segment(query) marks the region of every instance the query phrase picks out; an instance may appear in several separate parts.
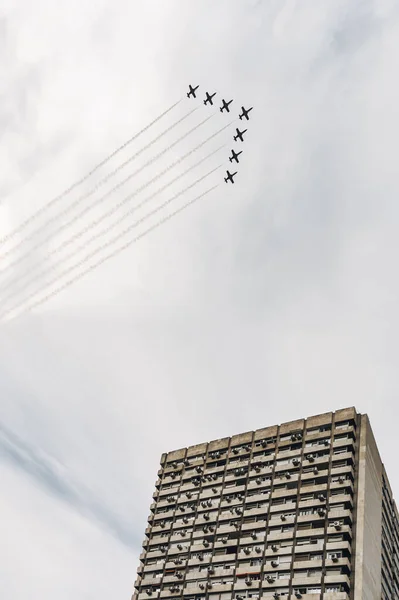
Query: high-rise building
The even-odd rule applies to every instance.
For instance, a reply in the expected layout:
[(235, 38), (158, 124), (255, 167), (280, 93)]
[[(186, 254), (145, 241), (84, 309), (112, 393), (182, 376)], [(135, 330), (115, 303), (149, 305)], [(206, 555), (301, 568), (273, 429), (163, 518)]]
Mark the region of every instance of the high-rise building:
[(348, 408), (197, 445), (163, 454), (140, 562), (133, 600), (244, 600), (248, 598), (269, 600), (302, 598), (308, 600), (399, 600), (399, 536), (398, 513), (367, 415), (358, 414), (354, 408)]

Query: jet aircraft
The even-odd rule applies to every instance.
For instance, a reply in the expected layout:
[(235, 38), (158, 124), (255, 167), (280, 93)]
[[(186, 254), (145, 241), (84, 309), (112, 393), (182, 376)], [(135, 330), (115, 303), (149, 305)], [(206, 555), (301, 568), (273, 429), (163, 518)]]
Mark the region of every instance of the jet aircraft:
[(233, 148), (231, 151), (232, 152), (232, 156), (229, 157), (229, 161), (232, 162), (234, 160), (237, 162), (235, 163), (239, 163), (238, 157), (242, 152), (243, 151), (239, 151), (238, 153), (236, 153)]
[(229, 180), (233, 185), (234, 183), (234, 177), (237, 173), (238, 172), (232, 173), (230, 173), (227, 169), (226, 174), (227, 172), (227, 177), (224, 178), (224, 181), (227, 183)]
[(216, 92), (212, 94), (209, 94), (207, 91), (206, 94), (206, 99), (203, 101), (205, 105), (209, 103), (212, 105), (213, 105), (213, 98), (216, 94)]
[(237, 127), (236, 130), (237, 134), (234, 137), (234, 141), (237, 141), (239, 138), (242, 143), (244, 141), (243, 134), (248, 130), (246, 129), (242, 131), (240, 131)]
[(189, 85), (189, 92), (187, 93), (187, 97), (194, 96), (192, 97), (196, 98), (196, 94), (195, 93), (199, 86), (198, 84), (196, 87), (191, 87), (193, 86)]
[(242, 114), (239, 115), (239, 119), (242, 120), (245, 116), (246, 120), (249, 120), (249, 115), (248, 117), (249, 112), (254, 108), (252, 107), (248, 109), (245, 109), (243, 105), (241, 108), (242, 110)]
[(220, 112), (223, 112), (223, 110), (227, 110), (225, 111), (230, 112), (229, 105), (234, 101), (232, 100), (228, 101), (230, 102), (226, 102), (223, 98), (222, 100), (222, 106), (220, 108)]

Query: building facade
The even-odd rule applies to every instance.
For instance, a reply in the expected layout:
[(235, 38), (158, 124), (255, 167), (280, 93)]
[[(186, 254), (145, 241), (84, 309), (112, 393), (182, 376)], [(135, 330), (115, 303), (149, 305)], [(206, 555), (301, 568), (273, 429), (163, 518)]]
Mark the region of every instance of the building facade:
[(133, 600), (244, 600), (248, 598), (270, 600), (302, 598), (308, 600), (399, 600), (399, 537), (398, 514), (367, 416), (358, 414), (353, 407), (250, 432), (163, 454), (138, 570)]

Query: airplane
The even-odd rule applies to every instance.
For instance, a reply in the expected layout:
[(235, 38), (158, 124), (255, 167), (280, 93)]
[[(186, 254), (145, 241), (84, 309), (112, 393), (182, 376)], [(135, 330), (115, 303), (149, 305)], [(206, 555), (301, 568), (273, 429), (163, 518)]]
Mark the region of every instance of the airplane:
[(193, 86), (189, 85), (189, 92), (187, 93), (187, 97), (194, 96), (192, 97), (196, 98), (196, 94), (195, 93), (199, 86), (198, 84), (196, 87), (191, 87)]
[(206, 93), (206, 99), (203, 101), (205, 106), (207, 103), (211, 103), (209, 104), (213, 105), (213, 98), (216, 94), (216, 92), (212, 94), (209, 94), (207, 91)]
[(248, 130), (246, 129), (242, 131), (240, 131), (237, 127), (236, 129), (237, 135), (234, 136), (234, 141), (237, 141), (239, 138), (242, 143), (244, 141), (243, 134)]
[(227, 110), (225, 111), (230, 112), (229, 105), (234, 101), (232, 100), (228, 101), (230, 102), (226, 102), (223, 98), (222, 100), (222, 107), (220, 107), (220, 112), (223, 112), (223, 110)]
[(224, 181), (227, 183), (229, 181), (234, 184), (234, 176), (238, 173), (236, 172), (231, 174), (227, 169), (226, 174), (227, 172), (227, 177), (224, 178)]
[(246, 110), (242, 105), (241, 110), (242, 108), (242, 114), (239, 115), (239, 119), (242, 120), (245, 116), (246, 120), (250, 120), (249, 119), (248, 113), (254, 108), (252, 107)]
[(233, 156), (229, 157), (229, 161), (232, 162), (234, 160), (237, 162), (235, 163), (239, 163), (238, 156), (243, 152), (241, 151), (237, 153), (236, 153), (233, 148), (231, 151)]

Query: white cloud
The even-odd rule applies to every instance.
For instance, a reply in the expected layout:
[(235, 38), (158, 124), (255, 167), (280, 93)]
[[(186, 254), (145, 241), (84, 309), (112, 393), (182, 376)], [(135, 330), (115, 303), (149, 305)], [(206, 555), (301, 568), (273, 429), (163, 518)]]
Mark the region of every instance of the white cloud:
[[(236, 186), (224, 187), (35, 312), (0, 327), (0, 418), (4, 426), (48, 462), (61, 466), (67, 483), (88, 497), (141, 540), (161, 451), (349, 405), (369, 413), (384, 459), (395, 442), (398, 351), (398, 286), (396, 281), (398, 176), (396, 166), (398, 84), (398, 14), (394, 2), (243, 2), (230, 0), (105, 2), (74, 1), (63, 7), (44, 1), (31, 4), (20, 0), (3, 9), (1, 68), (7, 74), (0, 84), (1, 164), (9, 166), (1, 176), (1, 235), (9, 231), (185, 93), (188, 82), (235, 99), (235, 111), (241, 103), (254, 104)], [(104, 598), (132, 592), (138, 549), (133, 542), (131, 551), (91, 512), (54, 494), (42, 480), (4, 456), (2, 464), (9, 544), (0, 581), (11, 597), (49, 597)], [(18, 549), (37, 539), (31, 562)], [(30, 257), (29, 267), (41, 265), (43, 249)], [(398, 486), (393, 463), (386, 464), (395, 490)], [(150, 172), (156, 172), (180, 154), (176, 151)], [(223, 119), (219, 114), (206, 131), (212, 132)], [(50, 582), (43, 579), (43, 565), (54, 574)], [(183, 103), (176, 112), (183, 115), (188, 103)]]

